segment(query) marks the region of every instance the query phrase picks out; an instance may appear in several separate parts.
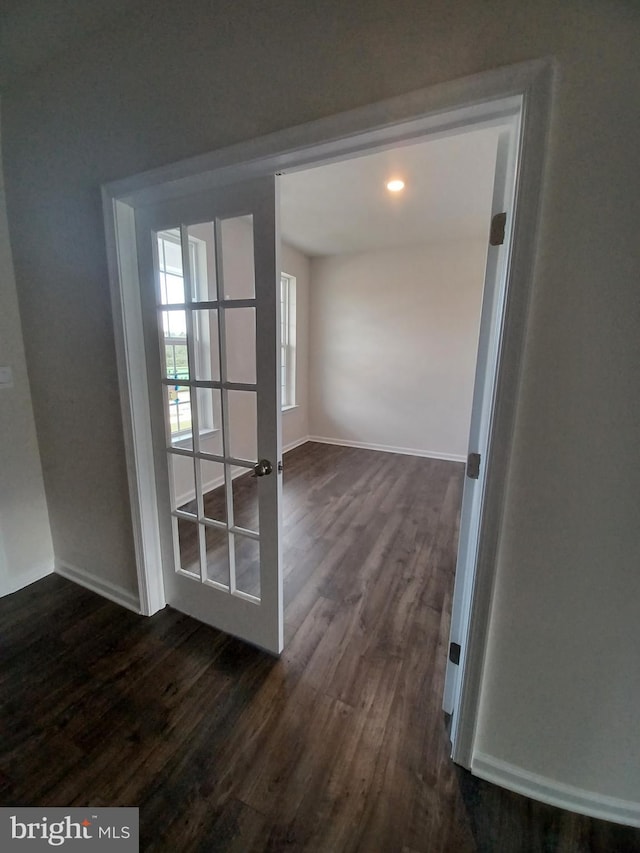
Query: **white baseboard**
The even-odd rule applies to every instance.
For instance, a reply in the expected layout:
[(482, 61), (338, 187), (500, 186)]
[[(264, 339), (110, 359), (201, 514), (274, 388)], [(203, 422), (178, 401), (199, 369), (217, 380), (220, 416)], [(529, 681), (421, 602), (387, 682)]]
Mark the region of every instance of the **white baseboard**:
[(284, 454), (285, 453), (298, 447), (306, 443), (311, 440), (309, 436), (304, 436), (304, 437), (296, 439), (283, 446), (282, 450)]
[[(222, 476), (203, 484), (203, 491), (207, 493), (225, 484)], [(283, 454), (309, 441), (308, 435), (291, 442), (283, 447)], [(195, 493), (182, 494), (176, 498), (176, 505), (180, 506), (195, 499)], [(232, 479), (235, 479), (246, 474), (249, 470), (245, 468), (237, 467), (232, 470)]]
[(46, 562), (47, 563), (35, 566), (15, 577), (8, 577), (6, 588), (0, 593), (0, 597), (14, 593), (51, 574), (55, 571), (52, 563)]
[[(203, 493), (206, 494), (224, 485), (224, 476), (220, 476), (203, 484)], [(176, 506), (179, 507), (195, 499), (195, 492), (191, 492), (176, 497)], [(237, 466), (232, 469), (231, 478), (234, 480), (249, 473), (249, 469)]]
[[(203, 484), (203, 491), (205, 494), (223, 485), (224, 483), (224, 476), (221, 476)], [(189, 502), (195, 500), (195, 492), (188, 493), (185, 493), (176, 497), (176, 506), (180, 507)], [(238, 474), (232, 474), (232, 479), (238, 476)]]
[(466, 462), (466, 456), (464, 455), (437, 451), (430, 451), (419, 449), (376, 444), (372, 443), (325, 437), (311, 435), (305, 440), (327, 444), (358, 448), (398, 454), (414, 456), (454, 462)]
[[(316, 436), (305, 436), (294, 440), (283, 446), (282, 452), (286, 453), (308, 442), (315, 442), (333, 445), (351, 447), (418, 457), (457, 462), (466, 462), (466, 457), (462, 455), (383, 445), (347, 440)], [(203, 485), (204, 492), (208, 492), (223, 485), (224, 481), (222, 476)], [(195, 493), (188, 493), (176, 497), (176, 505), (180, 506), (195, 499)], [(232, 480), (247, 473), (247, 469), (237, 467), (232, 473)]]
[(140, 604), (137, 596), (117, 585), (97, 577), (86, 570), (62, 561), (56, 560), (55, 567), (55, 572), (69, 580), (78, 584), (136, 613), (141, 614)]
[(640, 827), (640, 803), (606, 796), (565, 784), (531, 772), (483, 753), (476, 753), (472, 760), (472, 773), (480, 778), (536, 800), (577, 813), (634, 827)]

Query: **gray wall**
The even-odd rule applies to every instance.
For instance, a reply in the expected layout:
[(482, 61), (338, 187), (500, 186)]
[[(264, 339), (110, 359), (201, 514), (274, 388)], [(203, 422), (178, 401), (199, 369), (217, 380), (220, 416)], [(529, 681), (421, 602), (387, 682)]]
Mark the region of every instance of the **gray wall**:
[[(487, 247), (487, 240), (459, 240), (311, 259), (310, 350), (310, 430), (312, 436), (402, 450), (460, 461), (466, 461)], [(493, 174), (487, 180), (486, 219), (489, 223)]]
[(53, 571), (53, 552), (44, 487), (25, 358), (6, 214), (3, 173), (0, 167), (0, 366), (12, 368), (13, 387), (0, 388), (0, 596), (13, 592)]
[(638, 106), (640, 7), (624, 0), (500, 0), (371, 0), (186, 2), (137, 4), (126, 20), (8, 90), (5, 97), (5, 161), (10, 223), (35, 410), (56, 554), (130, 590), (136, 588), (99, 195), (99, 183), (416, 88), (530, 58), (554, 54), (560, 62), (541, 233), (511, 468), (478, 746), (492, 757), (594, 792), (639, 801), (640, 741), (635, 735), (640, 694), (640, 577), (638, 424), (640, 420), (638, 313), (640, 182)]

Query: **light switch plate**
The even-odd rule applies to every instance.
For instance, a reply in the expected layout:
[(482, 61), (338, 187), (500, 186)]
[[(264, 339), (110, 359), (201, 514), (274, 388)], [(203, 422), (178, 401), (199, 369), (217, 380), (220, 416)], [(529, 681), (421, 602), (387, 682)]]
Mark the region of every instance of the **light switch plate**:
[(12, 388), (14, 384), (12, 368), (8, 366), (3, 366), (5, 367), (0, 367), (0, 389)]

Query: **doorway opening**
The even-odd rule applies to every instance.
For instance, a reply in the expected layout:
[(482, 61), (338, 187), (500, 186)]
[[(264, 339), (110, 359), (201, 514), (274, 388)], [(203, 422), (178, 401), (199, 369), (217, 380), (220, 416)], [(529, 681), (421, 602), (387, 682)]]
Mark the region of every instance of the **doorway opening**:
[[(381, 644), (392, 654), (408, 653), (408, 632), (396, 631), (395, 614), (378, 613), (371, 624), (371, 585), (385, 589), (385, 607), (391, 612), (401, 598), (405, 621), (422, 620), (423, 628), (415, 633), (426, 644), (427, 623), (440, 646), (441, 665), (434, 669), (434, 689), (441, 697), (448, 646), (458, 529), (470, 429), (499, 140), (509, 135), (508, 125), (462, 131), (290, 173), (280, 177), (281, 269), (296, 273), (296, 408), (283, 407), (285, 640), (299, 628), (299, 611), (309, 606), (309, 585), (321, 596), (342, 597), (362, 612), (361, 627), (349, 641), (348, 658), (359, 653), (362, 667)], [(455, 700), (455, 680), (451, 674), (443, 708), (451, 714)], [(354, 625), (349, 620), (335, 628), (337, 646)], [(403, 189), (391, 193), (386, 184), (402, 177)], [(457, 608), (455, 632), (464, 632), (463, 617)], [(462, 563), (457, 588), (464, 587), (465, 567)], [(346, 659), (337, 669), (347, 672), (352, 664)], [(489, 287), (488, 302), (496, 297)]]
[[(483, 459), (477, 479), (465, 481), (454, 609), (461, 615), (451, 637), (459, 651), (447, 670), (449, 695), (454, 712), (453, 753), (458, 762), (470, 767), (491, 593), (503, 486), (523, 338), (549, 96), (550, 68), (544, 63), (533, 63), (411, 96), (208, 156), (104, 187), (105, 213), (126, 440), (139, 571), (142, 612), (152, 613), (169, 603), (159, 568), (173, 549), (163, 546), (163, 501), (158, 496), (167, 478), (166, 452), (198, 461), (218, 461), (230, 470), (236, 464), (273, 483), (259, 489), (272, 497), (260, 505), (261, 526), (260, 535), (260, 598), (221, 582), (219, 591), (228, 594), (213, 625), (240, 635), (251, 628), (258, 610), (245, 607), (269, 600), (272, 607), (264, 622), (265, 647), (282, 649), (282, 574), (278, 509), (280, 477), (268, 478), (281, 459), (281, 426), (275, 426), (286, 378), (278, 368), (277, 325), (283, 272), (299, 298), (296, 275), (281, 265), (277, 256), (279, 244), (273, 175), (415, 144), (417, 138), (449, 136), (463, 129), (500, 128), (490, 215), (501, 214), (503, 239), (492, 239), (486, 267), (486, 284), (479, 326), (479, 339), (468, 446)], [(158, 357), (159, 313), (184, 309), (188, 318), (200, 310), (217, 311), (219, 333), (225, 326), (220, 317), (256, 307), (256, 383), (237, 381), (224, 374), (213, 380), (190, 375), (185, 381), (192, 401), (201, 389), (258, 394), (258, 461), (236, 457), (226, 445), (221, 456), (194, 448), (166, 448), (164, 432), (152, 429), (153, 415), (167, 410), (159, 389), (176, 384)], [(180, 228), (183, 267), (190, 267), (189, 228), (193, 224), (210, 222), (218, 229), (225, 220), (253, 215), (256, 259), (255, 297), (217, 295), (206, 300), (185, 295), (185, 305), (164, 305), (145, 294), (146, 282), (158, 281), (158, 235)], [(250, 530), (201, 516), (200, 498), (196, 524), (223, 530), (228, 537), (252, 538)], [(193, 587), (193, 616), (202, 612), (201, 599)], [(214, 590), (217, 582), (204, 575), (200, 562), (200, 583)], [(164, 475), (158, 476), (157, 459), (164, 459)], [(261, 458), (260, 446), (269, 448), (270, 459)], [(175, 507), (171, 516), (179, 518), (182, 507)], [(150, 376), (159, 378), (152, 390)], [(227, 509), (232, 488), (227, 486)]]

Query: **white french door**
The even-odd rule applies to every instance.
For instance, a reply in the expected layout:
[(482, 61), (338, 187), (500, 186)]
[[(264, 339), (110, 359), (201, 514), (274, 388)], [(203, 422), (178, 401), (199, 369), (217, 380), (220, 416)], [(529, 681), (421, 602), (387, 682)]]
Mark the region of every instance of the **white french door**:
[(136, 234), (158, 504), (165, 597), (169, 606), (278, 655), (283, 647), (283, 602), (280, 548), (281, 452), (279, 358), (279, 281), (277, 203), (277, 178), (270, 176), (136, 209)]

